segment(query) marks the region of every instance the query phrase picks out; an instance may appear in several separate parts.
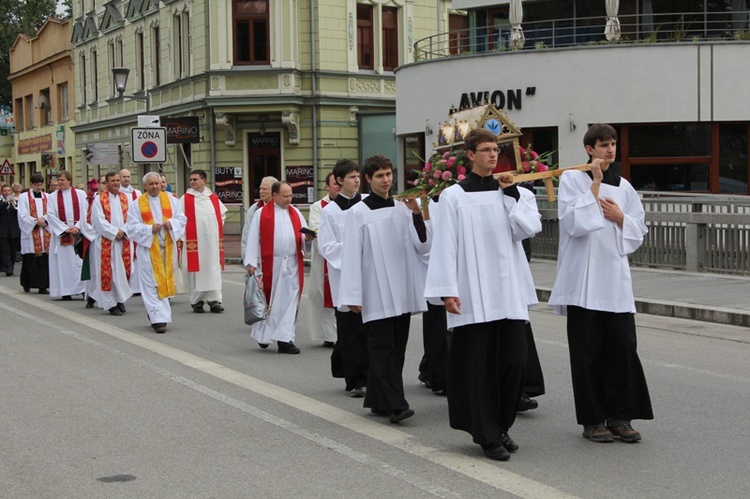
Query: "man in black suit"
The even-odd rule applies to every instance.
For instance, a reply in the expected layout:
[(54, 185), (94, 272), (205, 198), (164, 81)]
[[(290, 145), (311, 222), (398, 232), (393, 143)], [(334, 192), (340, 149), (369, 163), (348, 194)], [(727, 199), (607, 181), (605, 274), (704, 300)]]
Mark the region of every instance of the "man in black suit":
[(14, 267), (17, 248), (20, 242), (20, 230), (17, 215), (17, 202), (12, 193), (11, 185), (4, 185), (2, 188), (2, 196), (0, 199), (0, 270), (5, 272), (7, 276), (14, 276)]

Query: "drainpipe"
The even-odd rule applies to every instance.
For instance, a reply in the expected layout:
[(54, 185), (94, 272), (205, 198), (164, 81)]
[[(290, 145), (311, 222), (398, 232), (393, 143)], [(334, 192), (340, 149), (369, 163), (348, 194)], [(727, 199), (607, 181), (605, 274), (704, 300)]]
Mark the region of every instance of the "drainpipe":
[(316, 52), (316, 43), (315, 39), (316, 33), (316, 26), (314, 10), (315, 4), (315, 0), (309, 0), (310, 16), (311, 50), (312, 94), (312, 121), (313, 163), (314, 187), (315, 197), (317, 201), (318, 169), (318, 154), (317, 105), (315, 101), (317, 97), (317, 75)]
[(436, 0), (436, 34), (440, 34), (441, 18), (441, 7), (440, 9), (441, 0)]

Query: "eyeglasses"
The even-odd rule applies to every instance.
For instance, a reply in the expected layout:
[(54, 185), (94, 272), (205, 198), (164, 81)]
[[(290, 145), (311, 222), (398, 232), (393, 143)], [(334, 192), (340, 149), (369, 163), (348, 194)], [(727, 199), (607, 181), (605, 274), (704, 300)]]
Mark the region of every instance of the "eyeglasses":
[(200, 180), (199, 178), (190, 178), (189, 181), (192, 182), (196, 182)]
[(490, 153), (497, 154), (499, 153), (499, 149), (497, 148), (482, 148), (484, 149), (480, 149), (476, 150), (476, 152), (483, 153)]

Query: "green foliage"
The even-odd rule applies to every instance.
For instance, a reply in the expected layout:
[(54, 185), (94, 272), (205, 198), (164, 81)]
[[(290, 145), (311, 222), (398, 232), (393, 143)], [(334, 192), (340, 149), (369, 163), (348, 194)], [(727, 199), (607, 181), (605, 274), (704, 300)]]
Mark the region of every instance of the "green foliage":
[[(55, 15), (56, 0), (0, 0), (0, 19), (2, 19), (3, 26), (0, 32), (0, 78), (0, 105), (11, 105), (12, 101), (11, 85), (7, 78), (10, 73), (9, 54), (10, 49), (20, 34), (25, 34), (33, 37), (48, 18)], [(71, 0), (66, 0), (69, 6)]]

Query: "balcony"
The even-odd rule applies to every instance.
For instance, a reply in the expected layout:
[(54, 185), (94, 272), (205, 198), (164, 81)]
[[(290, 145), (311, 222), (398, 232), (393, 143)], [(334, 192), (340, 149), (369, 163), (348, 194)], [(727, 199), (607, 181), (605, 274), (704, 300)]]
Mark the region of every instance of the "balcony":
[[(619, 40), (608, 41), (604, 34), (606, 21), (605, 17), (557, 19), (522, 23), (525, 42), (521, 50), (538, 50), (582, 46), (669, 43), (686, 43), (728, 41), (741, 41), (750, 42), (750, 11), (732, 12), (699, 12), (656, 14), (645, 14), (620, 16), (621, 36)], [(471, 28), (436, 34), (416, 41), (414, 45), (415, 61), (433, 60), (466, 55), (493, 53), (510, 51), (510, 26), (506, 30), (496, 26)]]

